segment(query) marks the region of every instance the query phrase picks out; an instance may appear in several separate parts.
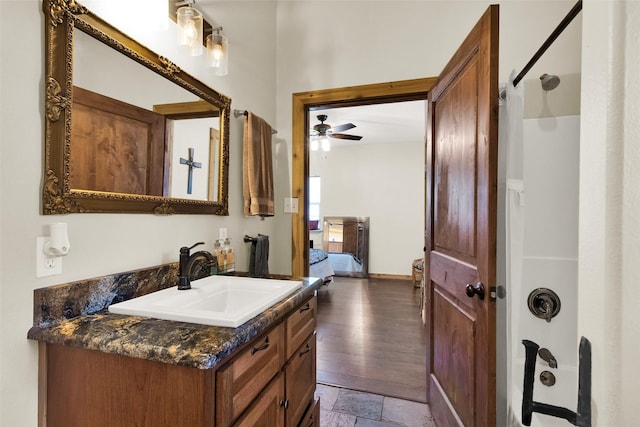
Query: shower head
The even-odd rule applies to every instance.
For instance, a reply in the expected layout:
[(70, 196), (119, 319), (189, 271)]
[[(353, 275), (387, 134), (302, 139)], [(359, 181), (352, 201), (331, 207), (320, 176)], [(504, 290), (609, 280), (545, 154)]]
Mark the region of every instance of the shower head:
[(560, 82), (560, 78), (556, 75), (551, 75), (544, 73), (546, 74), (541, 75), (540, 78), (541, 83), (542, 87), (543, 90), (548, 91), (555, 89), (558, 86)]

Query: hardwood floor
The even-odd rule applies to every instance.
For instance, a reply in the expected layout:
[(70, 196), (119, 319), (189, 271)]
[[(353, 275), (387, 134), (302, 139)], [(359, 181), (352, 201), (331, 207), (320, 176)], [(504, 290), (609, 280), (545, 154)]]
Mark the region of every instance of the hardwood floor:
[(426, 330), (423, 326), (419, 313), (419, 289), (413, 288), (410, 281), (379, 279), (356, 279), (340, 277), (318, 291), (317, 362), (317, 381), (320, 383), (426, 403)]

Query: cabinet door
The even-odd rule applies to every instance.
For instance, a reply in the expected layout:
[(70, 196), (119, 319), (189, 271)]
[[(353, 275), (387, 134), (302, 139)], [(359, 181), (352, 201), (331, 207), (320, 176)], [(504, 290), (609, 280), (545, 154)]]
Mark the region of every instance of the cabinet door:
[(228, 364), (218, 370), (216, 381), (216, 426), (229, 426), (249, 406), (262, 390), (281, 369), (284, 363), (284, 326), (281, 324), (265, 335), (255, 340)]
[(315, 330), (316, 326), (317, 309), (316, 296), (312, 298), (293, 312), (286, 320), (286, 348), (287, 354), (286, 359), (291, 358), (294, 353)]
[(234, 425), (236, 427), (253, 427), (257, 426), (264, 427), (284, 427), (285, 395), (285, 387), (283, 375), (279, 374), (257, 398)]
[(294, 354), (285, 369), (287, 405), (286, 416), (286, 427), (292, 427), (297, 426), (313, 399), (316, 385), (316, 338), (314, 333)]
[(308, 410), (299, 425), (299, 427), (320, 427), (320, 399), (319, 397), (314, 400), (312, 406)]

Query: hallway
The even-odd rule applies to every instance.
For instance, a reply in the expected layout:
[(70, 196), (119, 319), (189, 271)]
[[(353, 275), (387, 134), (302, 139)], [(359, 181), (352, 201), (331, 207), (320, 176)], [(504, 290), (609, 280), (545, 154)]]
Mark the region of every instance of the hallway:
[(339, 277), (318, 291), (317, 362), (317, 382), (422, 403), (426, 402), (426, 333), (419, 315), (419, 290), (412, 287), (409, 281), (381, 279), (357, 279)]

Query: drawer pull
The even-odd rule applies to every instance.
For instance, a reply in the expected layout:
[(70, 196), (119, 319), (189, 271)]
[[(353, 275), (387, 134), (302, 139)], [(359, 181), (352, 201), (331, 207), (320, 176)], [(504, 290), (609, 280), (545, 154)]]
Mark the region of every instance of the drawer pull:
[(301, 357), (307, 353), (309, 353), (311, 349), (308, 343), (306, 346), (306, 349), (300, 352), (299, 355)]
[(289, 401), (287, 400), (280, 400), (279, 405), (280, 403), (280, 406), (286, 409), (287, 409), (289, 405)]
[(302, 312), (307, 311), (311, 309), (310, 304), (308, 301), (299, 311), (299, 313), (304, 313)]
[(265, 339), (265, 343), (262, 345), (258, 347), (253, 347), (251, 350), (251, 355), (252, 355), (260, 351), (267, 349), (269, 346), (269, 340), (268, 335)]

